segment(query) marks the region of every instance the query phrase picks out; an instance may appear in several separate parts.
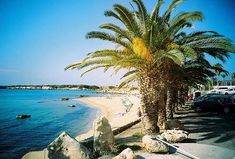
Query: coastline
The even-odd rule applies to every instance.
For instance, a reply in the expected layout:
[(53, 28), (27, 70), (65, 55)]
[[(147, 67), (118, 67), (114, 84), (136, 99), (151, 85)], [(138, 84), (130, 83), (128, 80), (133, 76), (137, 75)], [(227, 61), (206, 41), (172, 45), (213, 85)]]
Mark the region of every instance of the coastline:
[[(139, 105), (139, 98), (132, 95), (131, 96), (123, 95), (115, 96), (87, 97), (82, 97), (74, 99), (72, 99), (79, 102), (83, 105), (87, 107), (93, 108), (97, 110), (95, 115), (91, 118), (90, 119), (89, 125), (90, 129), (86, 132), (75, 137), (76, 141), (81, 141), (87, 139), (88, 139), (93, 136), (93, 132), (94, 132), (92, 123), (97, 119), (98, 115), (102, 115), (106, 117), (108, 119), (113, 131), (114, 131), (118, 132), (123, 130), (119, 130), (128, 127), (126, 126), (130, 126), (130, 124), (135, 124), (138, 119), (139, 121), (139, 118), (137, 112)], [(45, 149), (38, 151), (30, 151), (22, 156), (23, 159), (42, 158), (48, 151)], [(122, 103), (122, 98), (127, 98), (133, 105), (129, 112), (127, 114), (125, 108)]]
[[(138, 119), (137, 111), (139, 106), (139, 98), (132, 96), (120, 95), (122, 96), (102, 97), (84, 97), (75, 99), (73, 99), (78, 101), (86, 106), (94, 108), (100, 110), (100, 115), (102, 115), (106, 117), (109, 121), (111, 125), (112, 129), (114, 129), (120, 127), (124, 125), (132, 122)], [(76, 138), (78, 141), (83, 140), (92, 136), (93, 134), (93, 128), (85, 133), (77, 136)], [(129, 112), (127, 114), (125, 108), (122, 103), (122, 98), (123, 98), (126, 97), (133, 105)], [(97, 115), (96, 118), (98, 117)]]

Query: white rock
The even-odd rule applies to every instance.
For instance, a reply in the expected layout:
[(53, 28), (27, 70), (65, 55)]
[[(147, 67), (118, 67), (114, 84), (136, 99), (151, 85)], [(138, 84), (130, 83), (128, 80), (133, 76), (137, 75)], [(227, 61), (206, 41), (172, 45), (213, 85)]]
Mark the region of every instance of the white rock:
[(94, 123), (94, 149), (95, 153), (99, 153), (101, 155), (105, 155), (110, 153), (114, 145), (114, 136), (112, 131), (111, 126), (108, 121), (104, 116), (100, 116)]
[(93, 158), (91, 154), (87, 148), (82, 145), (76, 140), (70, 136), (65, 132), (64, 132), (50, 144), (48, 145), (47, 150), (49, 151), (48, 155), (49, 159), (91, 159)]
[(181, 130), (167, 130), (167, 131), (161, 134), (161, 137), (166, 139), (168, 142), (173, 143), (180, 142), (188, 138), (188, 132)]
[(22, 157), (22, 159), (48, 159), (47, 155), (48, 157), (48, 151), (49, 150), (45, 149), (41, 151), (33, 151), (29, 152)]
[(153, 140), (152, 138), (153, 137), (149, 135), (145, 135), (142, 140), (143, 147), (149, 152), (160, 153), (167, 153), (169, 150), (169, 146), (168, 146), (165, 144), (157, 140)]
[(122, 151), (119, 155), (113, 158), (114, 159), (136, 159), (136, 156), (130, 148), (126, 148), (126, 149)]

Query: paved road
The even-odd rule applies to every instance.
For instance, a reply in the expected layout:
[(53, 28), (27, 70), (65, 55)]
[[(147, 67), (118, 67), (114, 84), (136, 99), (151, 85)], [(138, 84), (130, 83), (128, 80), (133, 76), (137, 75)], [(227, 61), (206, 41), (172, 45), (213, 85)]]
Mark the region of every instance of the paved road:
[[(226, 148), (228, 148), (235, 151), (235, 113), (224, 114), (220, 113), (191, 113), (185, 114), (181, 113), (177, 118), (183, 122), (186, 131), (190, 132), (189, 138), (192, 140), (187, 142), (194, 142), (202, 144), (206, 144), (218, 146)], [(182, 115), (187, 116), (188, 117), (182, 117)]]
[[(196, 113), (188, 111), (181, 111), (177, 113), (176, 118), (180, 120), (185, 125), (185, 130), (190, 133), (189, 138), (185, 143), (173, 144), (188, 152), (201, 159), (235, 159), (235, 113), (224, 114), (216, 113)], [(147, 159), (188, 159), (190, 158), (178, 153), (166, 155), (145, 153), (141, 153), (138, 157), (140, 159), (146, 158)]]

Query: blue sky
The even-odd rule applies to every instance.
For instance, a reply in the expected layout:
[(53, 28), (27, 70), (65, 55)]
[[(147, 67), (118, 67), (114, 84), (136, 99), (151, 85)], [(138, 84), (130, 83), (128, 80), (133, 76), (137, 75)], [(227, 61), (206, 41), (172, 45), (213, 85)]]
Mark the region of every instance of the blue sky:
[[(0, 81), (0, 85), (27, 84), (86, 84), (109, 85), (115, 85), (119, 83), (120, 73), (116, 76), (110, 77), (111, 72), (105, 73), (101, 70), (90, 73), (81, 78), (78, 71), (68, 71), (64, 72), (64, 67), (85, 57), (86, 54), (97, 49), (101, 49), (107, 47), (113, 47), (109, 43), (97, 40), (89, 40), (85, 39), (86, 32), (97, 30), (99, 25), (105, 22), (113, 22), (113, 20), (102, 15), (106, 9), (111, 9), (113, 4), (120, 3), (129, 6), (130, 0), (52, 0), (0, 0)], [(200, 11), (204, 13), (205, 18), (203, 22), (196, 22), (193, 31), (200, 30), (213, 30), (218, 32), (235, 41), (235, 22), (234, 18), (235, 14), (235, 4), (234, 0), (188, 0), (183, 4), (175, 11)], [(229, 60), (222, 65), (230, 72), (235, 72), (235, 54), (233, 54)], [(144, 0), (149, 12), (154, 6), (157, 0)], [(212, 63), (218, 62), (212, 58), (208, 57)], [(165, 0), (166, 5), (171, 0)]]

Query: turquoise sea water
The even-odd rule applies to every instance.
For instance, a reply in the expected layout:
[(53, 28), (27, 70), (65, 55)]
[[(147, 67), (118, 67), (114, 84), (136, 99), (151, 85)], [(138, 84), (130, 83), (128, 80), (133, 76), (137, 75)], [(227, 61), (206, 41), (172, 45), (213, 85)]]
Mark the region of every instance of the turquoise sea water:
[[(86, 106), (73, 99), (66, 101), (61, 101), (62, 97), (76, 98), (80, 95), (101, 96), (92, 91), (77, 91), (55, 90), (0, 90), (0, 158), (7, 159), (20, 158), (29, 151), (40, 150), (44, 148), (58, 136), (62, 131), (66, 131), (73, 136), (84, 133), (91, 128), (93, 121), (97, 115), (98, 110)], [(17, 114), (30, 114), (32, 118), (24, 119), (16, 119)], [(74, 108), (66, 107), (73, 104), (77, 106)]]

